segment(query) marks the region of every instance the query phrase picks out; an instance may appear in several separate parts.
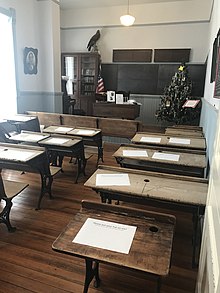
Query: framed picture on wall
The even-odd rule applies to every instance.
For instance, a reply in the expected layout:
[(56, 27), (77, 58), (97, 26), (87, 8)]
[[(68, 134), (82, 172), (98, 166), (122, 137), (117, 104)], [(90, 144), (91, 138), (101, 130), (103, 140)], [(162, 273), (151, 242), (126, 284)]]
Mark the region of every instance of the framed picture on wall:
[(37, 74), (38, 55), (38, 50), (30, 47), (25, 47), (24, 50), (24, 73), (27, 74)]
[(220, 99), (220, 46), (218, 46), (217, 55), (217, 63), (216, 72), (215, 81), (214, 94), (214, 98), (216, 98)]

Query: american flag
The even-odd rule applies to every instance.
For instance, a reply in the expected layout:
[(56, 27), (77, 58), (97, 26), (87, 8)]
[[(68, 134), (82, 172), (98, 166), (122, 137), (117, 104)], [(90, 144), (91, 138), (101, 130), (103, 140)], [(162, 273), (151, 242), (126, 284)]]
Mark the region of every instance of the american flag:
[(98, 81), (96, 91), (96, 93), (102, 93), (104, 90), (104, 83), (103, 78), (99, 75), (98, 77)]

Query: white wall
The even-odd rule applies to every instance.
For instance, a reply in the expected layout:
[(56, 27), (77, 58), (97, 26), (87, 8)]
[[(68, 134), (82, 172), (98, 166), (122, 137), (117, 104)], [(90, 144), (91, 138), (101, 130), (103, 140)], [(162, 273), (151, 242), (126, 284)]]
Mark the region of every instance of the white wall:
[[(45, 111), (52, 112), (62, 112), (62, 98), (60, 76), (61, 76), (60, 53), (60, 9), (58, 1), (50, 0), (0, 0), (0, 7), (7, 9), (12, 8), (15, 10), (16, 16), (16, 21), (15, 25), (16, 31), (16, 54), (17, 68), (18, 90), (18, 112), (22, 113), (27, 110)], [(38, 49), (38, 71), (36, 75), (24, 74), (23, 53), (25, 47), (32, 47)]]
[(119, 21), (119, 17), (126, 12), (126, 6), (104, 7), (89, 9), (61, 10), (61, 51), (65, 52), (78, 51), (87, 51), (86, 47), (89, 39), (95, 33), (97, 29), (101, 29), (101, 38), (98, 45), (102, 58), (102, 63), (107, 63), (112, 62), (112, 50), (122, 48), (153, 48), (191, 48), (191, 62), (205, 62), (208, 52), (209, 21), (211, 12), (211, 0), (193, 0), (189, 1), (181, 1), (140, 5), (131, 5), (130, 9), (130, 13), (136, 16), (135, 26), (129, 27), (122, 27)]
[[(52, 24), (54, 25), (52, 17), (53, 13), (55, 13), (54, 9), (55, 3), (50, 0), (45, 1), (27, 0), (0, 0), (0, 7), (7, 9), (12, 8), (16, 10), (16, 38), (17, 56), (19, 87), (19, 91), (53, 91), (56, 86), (55, 86), (53, 81), (47, 82), (43, 82), (53, 75), (54, 70), (54, 60), (52, 57), (54, 53), (53, 44), (54, 38), (53, 40), (54, 34)], [(32, 47), (38, 49), (38, 71), (37, 75), (32, 75), (24, 74), (23, 59), (23, 51), (25, 47)], [(60, 56), (60, 37), (59, 39), (60, 20), (59, 13), (56, 17), (56, 47), (58, 51), (58, 56)], [(59, 86), (57, 90), (60, 90), (60, 78), (59, 81)], [(51, 46), (48, 46), (49, 42), (50, 39)], [(52, 59), (52, 63), (48, 61)], [(49, 14), (50, 10), (52, 14)]]

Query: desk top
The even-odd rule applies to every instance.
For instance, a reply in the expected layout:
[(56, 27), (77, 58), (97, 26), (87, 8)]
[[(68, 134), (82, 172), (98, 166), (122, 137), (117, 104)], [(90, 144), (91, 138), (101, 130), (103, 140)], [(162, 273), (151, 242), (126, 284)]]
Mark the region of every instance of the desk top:
[(5, 120), (12, 122), (27, 122), (29, 121), (38, 118), (35, 116), (25, 115), (21, 114), (17, 114), (17, 115), (10, 116), (5, 118)]
[(45, 150), (42, 148), (29, 148), (29, 146), (17, 145), (6, 143), (1, 143), (0, 146), (0, 160), (5, 161), (24, 162), (22, 163), (28, 162), (37, 157), (45, 153)]
[(48, 134), (44, 134), (39, 132), (34, 132), (22, 131), (21, 133), (14, 135), (9, 138), (11, 141), (24, 142), (36, 143), (50, 136)]
[(66, 126), (50, 126), (44, 129), (43, 130), (44, 133), (55, 133), (71, 135), (85, 137), (93, 137), (98, 134), (102, 132), (101, 131), (100, 129), (91, 128), (87, 128), (79, 127), (75, 128)]
[(190, 137), (182, 136), (184, 137), (179, 136), (175, 137), (176, 136), (170, 136), (163, 134), (154, 133), (146, 132), (137, 132), (131, 141), (134, 143), (149, 145), (156, 145), (169, 147), (182, 148), (189, 149), (202, 150), (206, 150), (206, 142), (205, 138), (201, 137)]
[[(76, 214), (74, 218), (55, 241), (52, 246), (54, 250), (83, 258), (90, 258), (104, 263), (116, 265), (122, 267), (133, 269), (162, 276), (168, 275), (169, 271), (175, 221), (175, 217), (168, 215), (150, 212), (118, 206), (109, 205), (89, 202), (82, 202), (82, 210)], [(103, 220), (128, 225), (136, 226), (137, 228), (128, 254), (121, 253), (105, 249), (98, 248), (82, 244), (72, 242), (84, 223), (89, 218)]]
[[(177, 203), (197, 205), (205, 206), (206, 202), (207, 195), (208, 189), (208, 180), (203, 178), (199, 178), (184, 176), (169, 174), (146, 171), (137, 170), (125, 168), (105, 166), (103, 165), (98, 167), (98, 168), (90, 178), (86, 181), (84, 185), (93, 189), (102, 191), (106, 191), (114, 193), (122, 193), (127, 194), (131, 196), (136, 196), (139, 198), (149, 198), (168, 201)], [(122, 174), (128, 174), (130, 182), (130, 186), (105, 185), (107, 186), (96, 185), (96, 178), (97, 174)]]
[(126, 158), (132, 160), (139, 160), (149, 162), (161, 163), (174, 165), (187, 166), (203, 168), (206, 168), (206, 156), (202, 154), (194, 154), (178, 151), (178, 149), (168, 150), (163, 149), (155, 147), (150, 148), (138, 145), (121, 145), (117, 151), (112, 155), (116, 158), (118, 157), (122, 158)]

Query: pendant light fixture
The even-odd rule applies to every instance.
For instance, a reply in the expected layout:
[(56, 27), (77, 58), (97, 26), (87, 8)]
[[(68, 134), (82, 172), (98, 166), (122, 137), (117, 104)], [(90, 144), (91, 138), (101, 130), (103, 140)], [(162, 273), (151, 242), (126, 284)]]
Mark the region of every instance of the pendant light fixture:
[(129, 14), (129, 0), (128, 1), (127, 10), (127, 14), (120, 17), (120, 21), (122, 25), (127, 26), (132, 26), (134, 24), (135, 18), (135, 17)]

